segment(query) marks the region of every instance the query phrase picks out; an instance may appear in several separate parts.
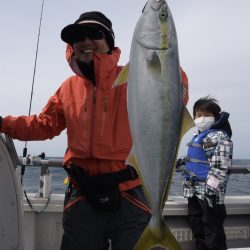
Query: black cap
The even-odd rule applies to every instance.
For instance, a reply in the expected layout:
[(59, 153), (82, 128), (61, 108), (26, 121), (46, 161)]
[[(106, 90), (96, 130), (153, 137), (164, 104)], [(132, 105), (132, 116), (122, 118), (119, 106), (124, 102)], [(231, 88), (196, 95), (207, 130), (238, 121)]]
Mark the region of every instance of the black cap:
[(73, 44), (74, 42), (79, 41), (79, 37), (81, 33), (81, 31), (85, 29), (87, 27), (97, 27), (105, 32), (106, 39), (111, 51), (114, 47), (114, 33), (112, 29), (112, 23), (103, 13), (96, 11), (92, 11), (90, 12), (86, 12), (80, 15), (79, 19), (75, 21), (75, 23), (67, 26), (62, 29), (61, 34), (61, 39), (65, 42), (69, 44)]

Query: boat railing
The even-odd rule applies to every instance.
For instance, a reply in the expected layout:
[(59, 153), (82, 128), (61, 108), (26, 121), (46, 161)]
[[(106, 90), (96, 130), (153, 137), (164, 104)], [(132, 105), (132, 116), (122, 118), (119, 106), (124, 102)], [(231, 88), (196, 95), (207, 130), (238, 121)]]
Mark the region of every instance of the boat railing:
[[(12, 159), (14, 159), (16, 166), (25, 166), (29, 167), (31, 166), (35, 167), (39, 167), (41, 168), (40, 175), (40, 197), (44, 197), (44, 192), (42, 191), (45, 184), (46, 178), (47, 173), (48, 175), (48, 168), (51, 167), (62, 167), (63, 165), (63, 157), (58, 157), (54, 158), (54, 157), (45, 158), (45, 154), (43, 153), (37, 156), (28, 155), (25, 157), (21, 157), (17, 155), (15, 147), (13, 141), (9, 136), (5, 135), (6, 140), (6, 144), (12, 157)], [(250, 159), (233, 159), (232, 162), (232, 166), (230, 167), (231, 173), (232, 174), (250, 174)], [(184, 166), (179, 166), (181, 167), (176, 168), (176, 172), (181, 172), (185, 171), (185, 170)]]
[[(63, 165), (63, 158), (55, 158), (51, 157), (47, 159), (43, 159), (39, 156), (33, 156), (29, 155), (25, 157), (19, 157), (19, 165), (24, 165), (28, 167), (31, 166), (36, 166), (41, 168), (40, 175), (40, 197), (44, 197), (43, 191), (42, 191), (45, 184), (46, 176), (49, 167), (62, 167)], [(232, 162), (232, 166), (230, 167), (231, 173), (232, 174), (250, 174), (250, 158), (249, 160), (245, 159), (234, 159)], [(176, 172), (181, 172), (185, 171), (185, 170), (184, 166), (181, 166), (176, 169)]]
[[(51, 157), (47, 159), (43, 159), (38, 156), (33, 156), (29, 155), (26, 157), (19, 157), (19, 164), (17, 165), (35, 166), (48, 167), (62, 167), (63, 165), (63, 158), (58, 157), (56, 158)], [(231, 173), (236, 174), (249, 174), (250, 172), (250, 159), (233, 159), (232, 162), (232, 166), (230, 167)], [(184, 168), (185, 167), (180, 167), (176, 169), (176, 172), (182, 172)]]

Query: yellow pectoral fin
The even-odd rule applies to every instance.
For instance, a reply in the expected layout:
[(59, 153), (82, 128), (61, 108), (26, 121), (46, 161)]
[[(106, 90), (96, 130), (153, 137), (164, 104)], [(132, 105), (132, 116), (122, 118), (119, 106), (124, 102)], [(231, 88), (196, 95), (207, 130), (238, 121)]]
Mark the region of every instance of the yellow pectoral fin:
[(183, 112), (182, 125), (180, 137), (181, 138), (183, 137), (185, 133), (193, 127), (194, 127), (194, 122), (189, 112), (185, 106)]
[(121, 85), (127, 82), (128, 82), (129, 70), (129, 64), (130, 63), (126, 64), (117, 77), (113, 85), (113, 87), (116, 87)]

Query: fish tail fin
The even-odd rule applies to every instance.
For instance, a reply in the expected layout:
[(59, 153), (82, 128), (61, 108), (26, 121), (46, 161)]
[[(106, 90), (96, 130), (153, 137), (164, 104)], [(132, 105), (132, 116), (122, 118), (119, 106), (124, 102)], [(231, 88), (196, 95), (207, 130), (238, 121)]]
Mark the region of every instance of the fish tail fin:
[(182, 250), (182, 248), (171, 231), (165, 223), (164, 222), (165, 227), (164, 225), (162, 232), (163, 237), (161, 237), (160, 243), (159, 245), (166, 248), (166, 249), (173, 250)]
[(144, 230), (142, 234), (136, 244), (133, 250), (142, 250), (142, 249), (146, 250), (151, 249), (152, 245), (153, 247), (155, 243), (155, 240), (153, 232), (151, 231), (149, 226), (147, 226)]
[(154, 247), (159, 246), (164, 247), (169, 250), (182, 250), (182, 248), (174, 236), (171, 231), (162, 219), (161, 225), (161, 229), (154, 229), (150, 226), (150, 222), (148, 225), (145, 229), (135, 246), (134, 250), (150, 250)]

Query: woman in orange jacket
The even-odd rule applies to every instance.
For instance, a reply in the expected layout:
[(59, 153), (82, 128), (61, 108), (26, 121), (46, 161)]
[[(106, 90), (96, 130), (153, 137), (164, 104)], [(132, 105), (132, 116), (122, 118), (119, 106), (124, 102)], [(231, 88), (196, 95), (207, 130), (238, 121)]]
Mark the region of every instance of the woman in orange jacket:
[[(66, 192), (63, 220), (64, 233), (62, 241), (61, 250), (72, 250), (89, 249), (94, 250), (107, 249), (111, 239), (113, 249), (132, 249), (147, 223), (150, 217), (150, 212), (136, 171), (131, 167), (124, 164), (132, 145), (129, 127), (126, 100), (127, 86), (123, 85), (116, 88), (111, 88), (122, 67), (117, 65), (120, 55), (120, 49), (114, 46), (114, 34), (111, 21), (103, 14), (96, 11), (83, 13), (76, 22), (65, 27), (61, 33), (62, 40), (67, 43), (66, 57), (72, 70), (75, 74), (63, 82), (39, 115), (0, 118), (0, 131), (9, 135), (13, 138), (26, 141), (51, 139), (67, 128), (68, 146), (64, 158), (64, 168), (68, 172), (70, 182)], [(186, 105), (188, 99), (188, 81), (185, 73), (181, 71), (183, 85), (185, 90), (184, 101)]]

